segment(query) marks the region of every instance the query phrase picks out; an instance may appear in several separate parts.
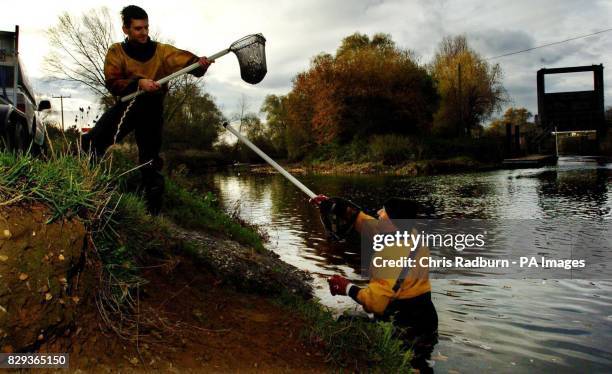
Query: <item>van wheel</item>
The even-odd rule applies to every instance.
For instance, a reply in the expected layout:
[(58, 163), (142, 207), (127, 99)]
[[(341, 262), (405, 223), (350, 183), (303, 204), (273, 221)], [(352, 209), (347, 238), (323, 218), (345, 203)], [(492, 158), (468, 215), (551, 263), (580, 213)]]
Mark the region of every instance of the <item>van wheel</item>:
[(46, 138), (43, 144), (44, 145), (39, 145), (32, 141), (31, 152), (32, 155), (38, 157), (45, 157), (47, 152), (47, 143)]
[(26, 125), (20, 121), (9, 124), (9, 127), (7, 137), (9, 150), (15, 152), (26, 152), (30, 144), (28, 130)]
[(31, 134), (30, 139), (31, 147), (30, 151), (33, 156), (41, 156), (42, 154), (42, 148), (35, 142), (36, 126), (36, 118), (32, 121), (31, 130)]
[(31, 143), (31, 147), (30, 152), (32, 155), (37, 157), (42, 155), (42, 150), (41, 146), (40, 146), (33, 141)]

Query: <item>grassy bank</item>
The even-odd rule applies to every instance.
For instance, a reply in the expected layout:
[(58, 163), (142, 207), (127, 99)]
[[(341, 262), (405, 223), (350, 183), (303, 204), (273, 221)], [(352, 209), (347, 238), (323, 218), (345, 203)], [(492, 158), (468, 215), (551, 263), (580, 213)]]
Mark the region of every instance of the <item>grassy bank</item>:
[[(304, 144), (304, 150), (299, 156), (287, 160), (287, 153), (280, 151), (269, 144), (269, 139), (257, 138), (251, 140), (271, 157), (280, 162), (288, 163), (295, 168), (305, 168), (312, 172), (326, 174), (380, 174), (425, 175), (484, 170), (500, 167), (505, 155), (505, 147), (503, 138), (493, 136), (444, 138), (443, 137), (388, 134), (374, 136), (367, 138), (356, 138), (347, 143), (333, 142), (322, 144)], [(235, 145), (220, 144), (210, 151), (189, 149), (166, 151), (165, 156), (170, 172), (181, 169), (196, 173), (206, 172), (217, 167), (227, 166), (236, 163), (263, 163), (262, 159), (246, 146), (240, 143)]]
[(412, 352), (402, 349), (402, 342), (394, 337), (395, 328), (391, 322), (378, 322), (374, 323), (357, 318), (348, 318), (341, 320), (336, 320), (330, 311), (313, 301), (307, 301), (290, 294), (285, 293), (278, 297), (277, 302), (289, 311), (296, 313), (306, 320), (306, 327), (303, 331), (302, 338), (308, 342), (323, 347), (327, 353), (326, 359), (341, 367), (358, 372), (374, 370), (375, 372), (392, 373), (409, 372), (411, 368), (410, 363)]
[[(338, 158), (305, 160), (298, 162), (289, 162), (280, 159), (276, 160), (292, 173), (299, 174), (313, 173), (325, 175), (329, 174), (342, 175), (363, 174), (382, 175), (406, 175), (413, 176), (445, 174), (464, 172), (493, 170), (502, 167), (501, 161), (493, 160), (481, 161), (465, 155), (446, 159), (433, 159), (406, 161), (390, 164), (380, 161), (349, 161)], [(180, 173), (185, 171), (196, 174), (210, 172), (231, 165), (230, 159), (215, 164), (210, 158), (205, 164), (200, 162), (201, 155), (196, 152), (187, 152), (179, 159), (172, 159), (172, 164), (168, 166), (172, 173)], [(253, 158), (250, 170), (257, 173), (273, 174), (277, 172), (262, 160)], [(193, 153), (199, 155), (194, 157), (189, 155)]]
[[(392, 175), (413, 176), (447, 174), (454, 173), (492, 170), (501, 167), (501, 164), (490, 162), (489, 163), (481, 162), (465, 157), (458, 157), (453, 159), (441, 160), (428, 160), (414, 161), (393, 165), (387, 165), (381, 162), (339, 162), (331, 160), (325, 161), (319, 161), (311, 163), (291, 163), (282, 165), (292, 174), (307, 174), (309, 173), (327, 175), (353, 175), (358, 174), (362, 175), (366, 174), (373, 175)], [(250, 170), (255, 173), (270, 174), (276, 173), (275, 169), (266, 164), (255, 164), (250, 167)]]
[[(294, 173), (339, 174), (379, 174), (416, 176), (490, 170), (501, 167), (504, 156), (504, 148), (500, 139), (489, 137), (476, 139), (466, 138), (447, 139), (443, 138), (419, 138), (395, 135), (382, 135), (366, 140), (355, 140), (347, 144), (332, 143), (314, 146), (298, 160), (287, 160), (272, 151), (269, 155), (285, 165)], [(237, 161), (247, 163), (256, 164), (252, 171), (267, 173), (274, 173), (273, 169), (267, 166), (261, 158), (241, 144), (236, 147), (224, 146), (223, 150), (209, 151), (187, 150), (170, 152), (166, 154), (169, 172), (186, 170), (197, 174), (233, 164)]]
[(503, 147), (497, 138), (481, 138), (477, 139), (468, 137), (456, 138), (445, 138), (405, 136), (397, 135), (378, 135), (368, 139), (357, 139), (347, 144), (332, 143), (319, 146), (305, 157), (301, 164), (309, 168), (312, 172), (324, 174), (383, 174), (406, 175), (427, 175), (491, 169), (500, 166), (503, 159)]
[[(263, 256), (272, 256), (264, 249), (260, 234), (253, 228), (238, 221), (221, 210), (212, 194), (201, 195), (191, 193), (186, 186), (167, 178), (165, 204), (162, 218), (148, 215), (137, 187), (138, 173), (127, 154), (114, 152), (108, 160), (95, 164), (85, 156), (62, 150), (56, 145), (49, 158), (45, 160), (0, 151), (0, 205), (18, 205), (26, 208), (31, 204), (44, 203), (52, 213), (49, 221), (59, 221), (70, 216), (83, 222), (87, 230), (88, 267), (82, 271), (94, 271), (91, 293), (95, 293), (95, 309), (101, 313), (100, 317), (124, 339), (138, 339), (140, 329), (153, 329), (154, 323), (141, 318), (139, 300), (144, 287), (152, 281), (144, 274), (152, 268), (175, 266), (176, 254), (188, 255), (193, 252), (194, 246), (219, 242), (222, 247), (231, 241), (234, 245), (254, 249), (242, 251), (243, 263), (259, 272), (262, 262), (254, 260), (253, 253)], [(335, 322), (330, 313), (314, 302), (307, 302), (294, 295), (282, 297), (284, 306), (299, 311), (304, 336), (309, 344), (326, 352), (328, 361), (343, 367), (364, 365), (384, 371), (406, 368), (406, 356), (401, 351), (399, 342), (393, 339), (391, 326), (368, 324)], [(177, 240), (174, 224), (207, 233), (206, 241), (195, 244), (186, 240)], [(165, 295), (184, 292), (180, 290), (164, 290)], [(220, 280), (210, 279), (207, 284), (224, 282)], [(278, 273), (272, 261), (268, 267)], [(245, 278), (252, 272), (247, 268), (244, 272)], [(241, 284), (233, 280), (228, 285)], [(217, 271), (214, 276), (225, 274)], [(202, 249), (210, 253), (210, 247)], [(239, 286), (237, 290), (249, 290)]]
[(2, 205), (42, 203), (52, 210), (50, 221), (77, 216), (85, 225), (95, 254), (99, 258), (101, 267), (107, 272), (106, 277), (113, 280), (109, 294), (119, 293), (140, 285), (138, 266), (147, 262), (148, 256), (163, 257), (179, 245), (171, 239), (168, 217), (179, 225), (205, 230), (219, 236), (230, 238), (246, 246), (259, 250), (263, 249), (262, 241), (256, 231), (234, 220), (216, 205), (214, 197), (210, 194), (203, 197), (191, 194), (171, 180), (167, 180), (165, 217), (152, 217), (146, 211), (144, 202), (138, 190), (134, 188), (135, 180), (139, 180), (138, 171), (130, 171), (134, 166), (124, 154), (116, 153), (102, 162), (94, 165), (88, 157), (61, 153), (56, 149), (53, 155), (45, 160), (0, 151), (0, 199)]
[[(150, 225), (150, 221), (156, 221), (155, 226), (163, 227), (163, 219), (155, 219), (147, 214), (137, 186), (139, 175), (138, 171), (132, 170), (135, 166), (126, 156), (119, 152), (115, 152), (105, 161), (94, 165), (88, 157), (59, 154), (46, 161), (34, 158), (28, 155), (23, 156), (5, 152), (0, 152), (0, 196), (5, 203), (30, 202), (42, 202), (50, 206), (54, 213), (53, 219), (77, 215), (93, 227), (101, 221), (106, 229), (108, 224), (117, 223), (123, 219), (135, 223), (140, 220)], [(228, 237), (245, 245), (252, 246), (259, 249), (263, 247), (262, 241), (255, 230), (238, 222), (223, 211), (218, 205), (214, 196), (210, 193), (203, 196), (196, 195), (167, 177), (164, 211), (164, 215), (185, 227), (202, 229)]]

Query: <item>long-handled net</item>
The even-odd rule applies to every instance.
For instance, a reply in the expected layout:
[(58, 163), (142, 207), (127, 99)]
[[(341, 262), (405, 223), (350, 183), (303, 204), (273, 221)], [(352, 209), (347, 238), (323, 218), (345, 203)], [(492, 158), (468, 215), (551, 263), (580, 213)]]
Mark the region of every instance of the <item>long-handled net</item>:
[(266, 41), (262, 34), (253, 34), (245, 37), (235, 42), (230, 46), (229, 50), (233, 52), (237, 57), (240, 68), (241, 78), (246, 82), (252, 84), (256, 84), (262, 81), (267, 72), (265, 49), (265, 43)]
[[(265, 44), (266, 40), (262, 34), (253, 34), (244, 37), (232, 43), (229, 48), (220, 51), (208, 57), (211, 62), (231, 52), (235, 54), (238, 60), (242, 79), (248, 83), (252, 84), (256, 84), (262, 81), (267, 72), (267, 68), (265, 50)], [(118, 117), (119, 121), (111, 144), (115, 144), (122, 127), (123, 122), (134, 102), (136, 97), (143, 93), (144, 91), (139, 90), (121, 98), (121, 102), (131, 101), (122, 112), (122, 116)], [(196, 62), (180, 70), (157, 81), (161, 85), (166, 83), (175, 78), (192, 71), (200, 66), (199, 62)], [(114, 120), (114, 117), (105, 114), (99, 122)], [(90, 139), (84, 139), (84, 149), (89, 150), (91, 146)]]
[[(231, 44), (229, 48), (216, 53), (207, 58), (211, 62), (231, 52), (236, 55), (240, 68), (242, 79), (248, 83), (255, 84), (261, 82), (267, 73), (267, 69), (265, 51), (265, 44), (266, 40), (262, 34), (254, 34), (243, 37)], [(200, 66), (199, 61), (180, 70), (157, 81), (161, 85), (175, 78), (192, 71)], [(129, 95), (122, 97), (120, 101), (125, 102), (134, 98), (141, 94), (144, 91), (138, 91)]]

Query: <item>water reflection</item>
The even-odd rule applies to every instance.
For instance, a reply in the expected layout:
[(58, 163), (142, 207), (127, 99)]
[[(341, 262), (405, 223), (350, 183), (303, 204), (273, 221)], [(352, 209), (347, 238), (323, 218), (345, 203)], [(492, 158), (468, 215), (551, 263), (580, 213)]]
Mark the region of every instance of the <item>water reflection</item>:
[[(509, 280), (480, 277), (461, 280), (432, 279), (433, 299), (440, 317), (440, 343), (433, 354), (437, 370), (467, 372), (479, 370), (509, 372), (555, 371), (560, 372), (609, 371), (612, 363), (612, 281), (528, 280)], [(588, 220), (612, 219), (612, 192), (609, 187), (612, 177), (612, 165), (563, 158), (558, 166), (539, 169), (510, 170), (428, 177), (307, 176), (300, 179), (314, 191), (333, 196), (349, 197), (371, 214), (388, 198), (394, 196), (410, 197), (433, 205), (441, 218), (479, 218), (492, 220), (561, 218), (570, 217)], [(315, 287), (322, 303), (339, 311), (358, 307), (350, 298), (333, 298), (328, 293), (325, 278), (335, 273), (342, 274), (358, 284), (366, 282), (359, 273), (360, 263), (358, 245), (347, 243), (330, 245), (326, 240), (317, 211), (310, 206), (305, 195), (280, 176), (258, 176), (228, 172), (203, 176), (203, 185), (214, 188), (227, 210), (237, 209), (240, 216), (254, 223), (263, 225), (270, 235), (270, 248), (279, 253), (284, 260), (315, 275)]]

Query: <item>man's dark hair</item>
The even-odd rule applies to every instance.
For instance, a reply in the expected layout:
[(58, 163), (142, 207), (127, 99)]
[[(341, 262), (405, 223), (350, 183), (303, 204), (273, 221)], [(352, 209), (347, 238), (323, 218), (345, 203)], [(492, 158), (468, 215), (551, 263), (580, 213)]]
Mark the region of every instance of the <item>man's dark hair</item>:
[(122, 8), (121, 15), (123, 24), (126, 28), (130, 27), (132, 19), (144, 20), (148, 19), (148, 15), (145, 10), (135, 5), (130, 5)]

